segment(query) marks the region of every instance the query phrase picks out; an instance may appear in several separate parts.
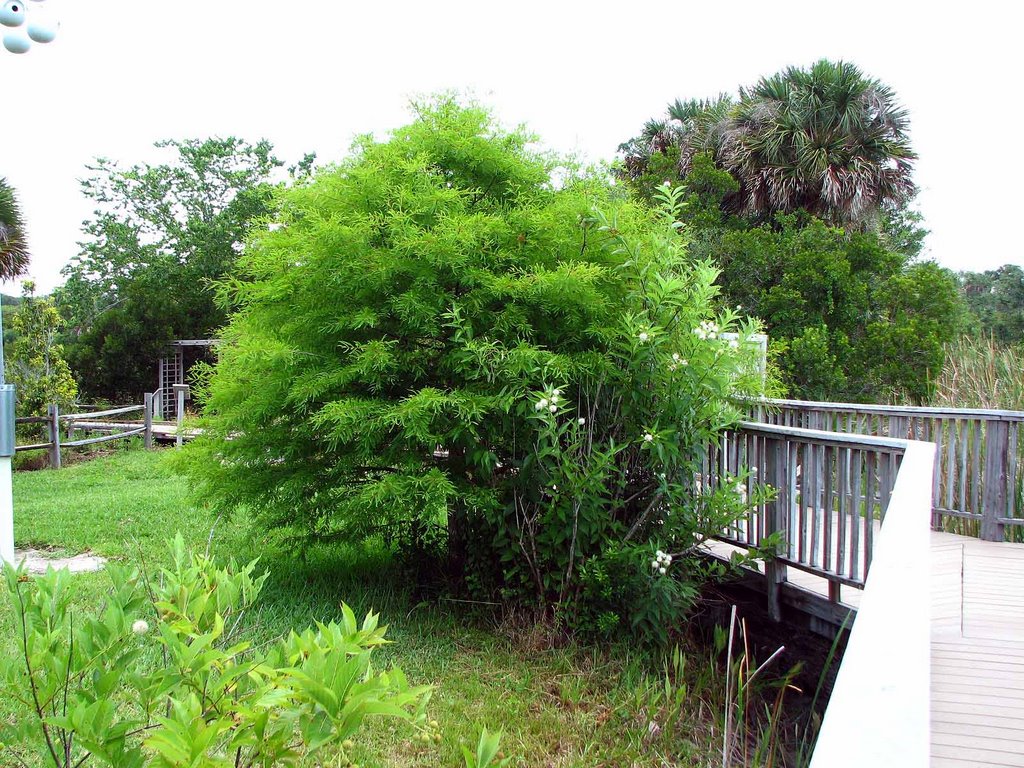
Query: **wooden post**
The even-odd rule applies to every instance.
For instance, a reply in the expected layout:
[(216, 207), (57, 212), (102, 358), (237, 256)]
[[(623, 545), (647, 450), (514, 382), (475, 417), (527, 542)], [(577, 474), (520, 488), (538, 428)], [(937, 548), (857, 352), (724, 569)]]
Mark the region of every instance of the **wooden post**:
[(144, 447), (148, 450), (153, 448), (153, 393), (146, 393), (144, 396), (144, 424), (145, 428), (144, 435)]
[(183, 444), (183, 425), (185, 409), (185, 402), (187, 398), (189, 387), (185, 384), (175, 384), (173, 387), (176, 400), (176, 435), (175, 440), (177, 448), (181, 448)]
[[(775, 500), (766, 505), (766, 535), (779, 531), (788, 539), (788, 528), (787, 519), (790, 503), (790, 486), (788, 476), (791, 469), (787, 466), (788, 452), (788, 442), (783, 438), (768, 441), (766, 447), (767, 475), (771, 484), (775, 487), (777, 495)], [(785, 564), (773, 559), (765, 562), (769, 617), (775, 621), (781, 621), (781, 586), (787, 581), (787, 570)], [(781, 542), (777, 549), (777, 555), (788, 550), (788, 542)]]
[[(994, 420), (987, 422), (985, 441), (985, 454), (982, 496), (982, 517), (980, 529), (980, 539), (988, 541), (1004, 541), (1004, 526), (998, 519), (1006, 515), (1008, 446), (1009, 440), (1009, 428), (1005, 421)], [(975, 474), (980, 468), (974, 467)]]
[(61, 454), (60, 443), (61, 437), (59, 419), (59, 409), (56, 404), (48, 405), (48, 430), (50, 439), (49, 458), (50, 467), (53, 469), (61, 469)]

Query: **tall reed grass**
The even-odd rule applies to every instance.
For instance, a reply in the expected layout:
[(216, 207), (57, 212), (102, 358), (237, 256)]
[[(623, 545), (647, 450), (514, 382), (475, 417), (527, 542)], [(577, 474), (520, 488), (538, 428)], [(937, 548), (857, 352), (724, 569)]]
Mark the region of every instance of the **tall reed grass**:
[[(1008, 346), (996, 341), (991, 337), (977, 338), (964, 336), (946, 345), (944, 367), (935, 381), (935, 394), (930, 404), (934, 406), (1024, 411), (1024, 344)], [(1016, 482), (1009, 492), (1017, 495), (1016, 510), (1024, 509), (1024, 446), (1017, 442)], [(945, 518), (943, 530), (964, 535), (978, 536), (980, 526), (976, 520)], [(1005, 533), (1006, 541), (1024, 542), (1024, 525), (1007, 526)]]
[(931, 404), (937, 406), (1010, 410), (1024, 410), (1024, 345), (1004, 346), (990, 337), (981, 339), (964, 336), (946, 345), (944, 367), (935, 381), (935, 393)]

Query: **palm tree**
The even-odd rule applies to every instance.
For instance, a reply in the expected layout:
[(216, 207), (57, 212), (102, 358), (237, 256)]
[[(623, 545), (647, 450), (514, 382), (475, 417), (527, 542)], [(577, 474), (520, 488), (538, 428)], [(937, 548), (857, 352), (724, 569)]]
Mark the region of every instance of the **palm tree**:
[(12, 187), (8, 184), (5, 178), (0, 178), (0, 280), (8, 280), (22, 274), (27, 270), (30, 259), (24, 233), (24, 224), (19, 206)]
[(875, 216), (884, 205), (902, 205), (916, 192), (911, 177), (915, 155), (909, 146), (907, 112), (897, 105), (894, 92), (879, 81), (867, 78), (852, 64), (822, 60), (807, 70), (792, 67), (771, 77), (761, 79), (751, 90), (740, 90), (740, 99), (731, 116), (729, 129), (716, 159), (740, 181), (741, 189), (729, 203), (736, 212), (752, 218), (767, 218), (775, 213), (803, 209), (831, 223), (861, 225)]
[(625, 156), (625, 172), (634, 179), (643, 175), (653, 154), (679, 149), (678, 169), (680, 177), (688, 175), (696, 154), (707, 153), (718, 166), (733, 175), (741, 187), (722, 202), (726, 210), (754, 220), (769, 220), (777, 213), (803, 209), (833, 224), (861, 227), (871, 222), (882, 208), (900, 208), (916, 192), (911, 177), (915, 155), (909, 146), (907, 112), (897, 105), (894, 92), (882, 83), (865, 77), (858, 68), (848, 63), (822, 60), (805, 70), (793, 67), (761, 80), (750, 89), (740, 89), (738, 101), (724, 94), (713, 100), (677, 101), (669, 106), (666, 119), (648, 122), (641, 135), (619, 147)]

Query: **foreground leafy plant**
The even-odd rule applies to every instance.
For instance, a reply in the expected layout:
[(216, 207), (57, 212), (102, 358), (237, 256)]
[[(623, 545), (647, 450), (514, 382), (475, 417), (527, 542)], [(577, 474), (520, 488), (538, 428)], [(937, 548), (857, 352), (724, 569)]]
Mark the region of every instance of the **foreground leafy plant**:
[(58, 768), (95, 764), (126, 768), (272, 767), (298, 764), (307, 755), (320, 754), (335, 758), (339, 765), (350, 765), (355, 738), (367, 717), (387, 716), (424, 725), (429, 688), (410, 686), (401, 670), (375, 671), (371, 664), (372, 653), (386, 642), (385, 631), (372, 611), (359, 625), (350, 607), (342, 605), (343, 620), (292, 633), (266, 650), (253, 647), (241, 637), (242, 617), (255, 604), (266, 577), (255, 575), (256, 562), (222, 567), (206, 556), (188, 553), (179, 535), (172, 545), (173, 564), (153, 583), (138, 572), (111, 565), (109, 598), (98, 617), (77, 617), (70, 608), (69, 573), (55, 570), (35, 579), (5, 564), (3, 571), (19, 631), (18, 651), (0, 657), (0, 693), (21, 705), (23, 712), (13, 723), (0, 723), (3, 763), (28, 766), (37, 758)]
[(476, 750), (472, 751), (464, 745), (461, 747), (466, 768), (503, 768), (511, 763), (511, 759), (504, 756), (500, 749), (500, 743), (503, 731), (489, 732), (485, 726), (480, 734)]

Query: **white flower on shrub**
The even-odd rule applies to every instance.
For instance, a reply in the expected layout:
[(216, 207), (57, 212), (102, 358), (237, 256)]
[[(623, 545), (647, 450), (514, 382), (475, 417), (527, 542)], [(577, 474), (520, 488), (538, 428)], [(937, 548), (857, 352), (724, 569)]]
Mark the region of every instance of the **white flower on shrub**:
[(652, 443), (655, 438), (653, 434), (649, 432), (645, 432), (643, 438), (646, 443)]
[(652, 561), (652, 570), (657, 570), (661, 575), (665, 575), (672, 562), (672, 556), (660, 549), (656, 551), (656, 557), (654, 561)]
[(747, 486), (741, 482), (737, 482), (735, 486), (735, 491), (740, 497), (742, 503), (747, 504), (748, 494)]
[(137, 635), (142, 635), (146, 634), (149, 630), (148, 622), (143, 619), (137, 619), (132, 625), (132, 632)]
[(640, 332), (638, 336), (638, 338), (641, 343), (645, 343), (649, 340), (649, 336), (647, 332)]
[(536, 410), (540, 411), (548, 407), (549, 401), (545, 398), (543, 398), (537, 402), (535, 406)]
[(558, 406), (554, 404), (551, 404), (548, 409), (550, 413), (556, 413), (558, 408)]
[(729, 347), (734, 350), (738, 349), (739, 345), (739, 343), (737, 339), (730, 339), (728, 343), (729, 343)]
[(582, 427), (586, 425), (586, 420), (584, 417), (580, 417), (577, 422), (578, 426)]
[(693, 330), (693, 333), (702, 340), (713, 339), (717, 338), (719, 331), (719, 326), (712, 321), (708, 320), (709, 321), (702, 321), (698, 327)]

